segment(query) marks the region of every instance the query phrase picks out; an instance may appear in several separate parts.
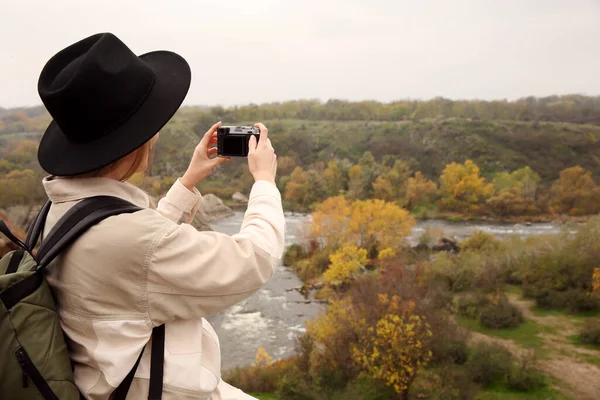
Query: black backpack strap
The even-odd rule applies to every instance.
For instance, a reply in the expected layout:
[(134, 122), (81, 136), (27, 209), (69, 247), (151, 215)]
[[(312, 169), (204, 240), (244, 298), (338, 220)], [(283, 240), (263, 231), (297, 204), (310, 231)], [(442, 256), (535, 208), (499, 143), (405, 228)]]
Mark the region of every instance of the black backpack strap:
[[(163, 383), (164, 361), (165, 326), (161, 325), (152, 329), (152, 337), (151, 369), (150, 376), (148, 400), (162, 400)], [(109, 400), (125, 400), (142, 357), (145, 347), (144, 346), (132, 369), (117, 388), (110, 395)]]
[(26, 250), (20, 249), (13, 253), (9, 261), (5, 274), (9, 274), (17, 272), (18, 268), (19, 265), (23, 258), (25, 251)]
[(165, 326), (164, 324), (157, 327), (153, 328), (152, 337), (151, 369), (150, 373), (149, 392), (148, 400), (161, 400), (163, 389), (164, 356), (165, 334)]
[(81, 201), (71, 208), (56, 224), (42, 243), (37, 254), (38, 265), (38, 269), (42, 269), (48, 266), (57, 255), (71, 244), (82, 234), (95, 224), (111, 216), (126, 213), (131, 213), (140, 210), (140, 208), (120, 198), (108, 196), (96, 196)]
[(25, 250), (27, 250), (27, 248), (24, 242), (22, 241), (12, 233), (4, 221), (0, 219), (0, 232), (4, 234), (10, 240), (14, 243), (20, 247)]
[(46, 219), (52, 202), (48, 199), (39, 212), (34, 220), (31, 224), (28, 230), (25, 242), (25, 244), (32, 252), (38, 242), (42, 232), (45, 225)]
[[(135, 374), (141, 360), (142, 356), (144, 352), (145, 345), (141, 352), (139, 356), (130, 372), (128, 374), (115, 390), (111, 394), (109, 397), (109, 400), (125, 400), (126, 398)], [(162, 382), (162, 376), (161, 379)]]
[[(140, 210), (140, 208), (122, 199), (109, 196), (96, 196), (81, 201), (71, 208), (55, 225), (41, 244), (37, 254), (38, 270), (42, 269), (48, 266), (58, 254), (69, 246), (82, 234), (97, 223), (111, 216), (126, 213), (132, 213)], [(149, 392), (149, 399), (158, 400), (162, 398), (164, 364), (164, 324), (153, 329), (152, 337), (153, 341), (152, 348), (150, 385)], [(133, 367), (126, 377), (110, 396), (110, 400), (125, 400), (142, 357), (144, 349), (143, 348)], [(42, 209), (35, 222), (30, 228), (31, 236), (34, 246), (42, 230), (45, 220), (44, 209), (46, 216), (49, 208), (48, 202)], [(39, 219), (41, 228), (36, 228)]]

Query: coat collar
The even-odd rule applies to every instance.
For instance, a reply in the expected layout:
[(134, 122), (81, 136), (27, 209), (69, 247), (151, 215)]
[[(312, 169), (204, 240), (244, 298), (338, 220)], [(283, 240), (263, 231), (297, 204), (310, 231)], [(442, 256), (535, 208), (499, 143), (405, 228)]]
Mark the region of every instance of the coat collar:
[(139, 207), (146, 208), (150, 207), (150, 200), (147, 194), (142, 190), (127, 182), (121, 182), (113, 179), (100, 177), (80, 178), (67, 178), (61, 177), (49, 176), (43, 179), (43, 185), (50, 200), (54, 203), (58, 203), (82, 200), (86, 198), (101, 195), (112, 196), (120, 198), (130, 202)]

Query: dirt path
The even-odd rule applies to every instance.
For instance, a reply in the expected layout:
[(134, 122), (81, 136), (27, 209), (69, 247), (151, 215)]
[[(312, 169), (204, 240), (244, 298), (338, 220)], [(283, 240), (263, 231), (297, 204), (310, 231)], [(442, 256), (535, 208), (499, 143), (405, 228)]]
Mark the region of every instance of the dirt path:
[[(600, 400), (600, 365), (587, 363), (584, 356), (600, 356), (600, 351), (576, 346), (569, 342), (569, 337), (577, 333), (576, 320), (565, 316), (536, 316), (532, 311), (533, 302), (519, 299), (516, 294), (508, 294), (510, 301), (522, 310), (524, 317), (546, 327), (550, 328), (551, 333), (542, 333), (538, 335), (544, 340), (544, 346), (550, 353), (539, 364), (541, 369), (547, 374), (555, 378), (563, 384), (557, 389), (577, 400)], [(476, 332), (472, 332), (472, 340), (491, 342), (504, 346), (514, 354), (519, 354), (524, 349), (513, 341), (484, 335)]]

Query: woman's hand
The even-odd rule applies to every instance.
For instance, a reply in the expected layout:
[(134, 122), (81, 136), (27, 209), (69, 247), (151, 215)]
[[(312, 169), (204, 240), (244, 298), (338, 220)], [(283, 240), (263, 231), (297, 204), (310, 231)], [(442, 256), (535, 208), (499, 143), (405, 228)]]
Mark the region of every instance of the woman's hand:
[(277, 170), (277, 158), (268, 135), (268, 129), (261, 123), (254, 124), (254, 126), (260, 129), (260, 136), (258, 144), (254, 135), (250, 138), (249, 145), (248, 163), (250, 172), (256, 181), (261, 180), (265, 180), (274, 184)]
[(206, 177), (217, 166), (226, 162), (230, 161), (230, 158), (224, 157), (216, 157), (212, 159), (209, 157), (217, 153), (217, 148), (213, 146), (217, 143), (217, 129), (221, 124), (221, 120), (209, 129), (196, 147), (190, 163), (186, 172), (180, 179), (182, 184), (192, 191), (196, 184)]

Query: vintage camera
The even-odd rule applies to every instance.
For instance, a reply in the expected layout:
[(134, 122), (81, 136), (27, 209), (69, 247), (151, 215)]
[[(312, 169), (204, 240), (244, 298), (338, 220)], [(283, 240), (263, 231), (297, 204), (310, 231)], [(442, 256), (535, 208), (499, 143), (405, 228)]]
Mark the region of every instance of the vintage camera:
[(248, 144), (252, 135), (256, 136), (257, 143), (261, 133), (258, 128), (247, 126), (220, 126), (217, 131), (217, 153), (219, 156), (234, 157), (247, 157), (249, 150)]

